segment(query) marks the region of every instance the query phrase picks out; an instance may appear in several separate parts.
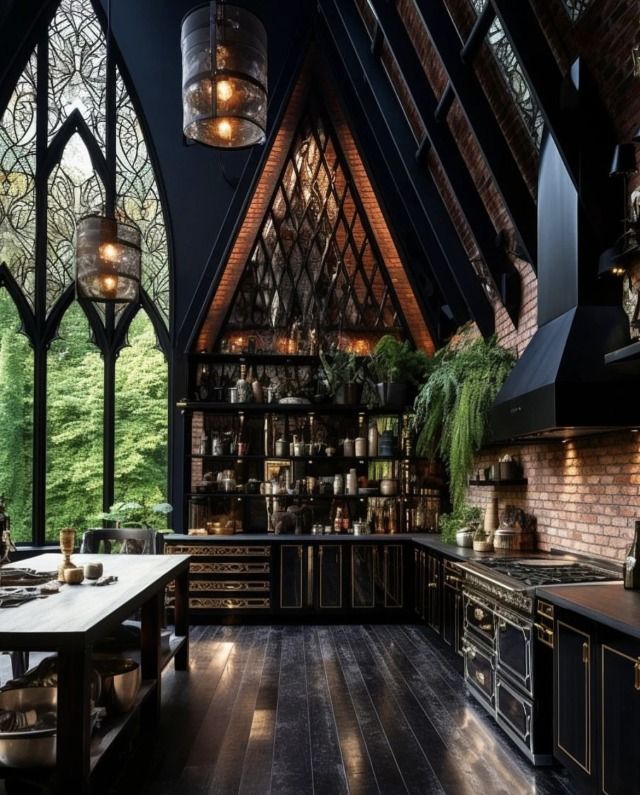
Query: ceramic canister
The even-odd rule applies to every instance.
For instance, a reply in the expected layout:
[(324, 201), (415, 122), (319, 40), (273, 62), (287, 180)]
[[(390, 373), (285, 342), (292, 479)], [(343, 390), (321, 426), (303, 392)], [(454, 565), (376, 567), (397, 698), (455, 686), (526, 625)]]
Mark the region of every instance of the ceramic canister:
[(367, 455), (367, 439), (364, 437), (357, 437), (355, 440), (355, 455), (359, 457), (363, 457)]

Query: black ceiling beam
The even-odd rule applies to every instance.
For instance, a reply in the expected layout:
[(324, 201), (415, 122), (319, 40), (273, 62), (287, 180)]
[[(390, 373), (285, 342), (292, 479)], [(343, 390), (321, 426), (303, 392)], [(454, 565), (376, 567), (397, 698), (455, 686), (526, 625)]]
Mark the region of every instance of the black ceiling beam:
[(520, 306), (520, 275), (502, 246), (498, 246), (496, 230), (453, 135), (448, 125), (437, 122), (438, 101), (428, 81), (424, 75), (424, 70), (396, 8), (383, 0), (369, 0), (390, 49), (407, 84), (411, 87), (413, 100), (425, 126), (427, 137), (445, 172), (447, 178), (478, 247), (479, 252), (485, 262), (500, 293), (501, 299), (513, 323), (517, 326)]
[(475, 57), (489, 30), (495, 18), (495, 11), (490, 2), (486, 2), (483, 10), (479, 13), (463, 47), (461, 53), (462, 60), (466, 63), (471, 63)]
[[(442, 346), (459, 325), (469, 320), (470, 316), (456, 286), (452, 284), (455, 295), (443, 291), (433, 269), (431, 254), (435, 245), (423, 215), (412, 196), (412, 189), (397, 152), (383, 122), (372, 135), (371, 121), (362, 106), (361, 92), (370, 92), (360, 70), (348, 80), (336, 80), (340, 86), (337, 96), (341, 103), (360, 152), (368, 170), (390, 229), (397, 234), (397, 244), (419, 303), (425, 310), (425, 316), (437, 347)], [(324, 53), (331, 52), (330, 68), (340, 68), (340, 60), (337, 56), (336, 45), (325, 25), (316, 31)]]
[(425, 247), (437, 281), (457, 317), (456, 307), (450, 296), (461, 296), (468, 312), (484, 336), (491, 335), (496, 328), (493, 309), (466, 253), (436, 185), (428, 171), (419, 165), (415, 157), (415, 139), (380, 60), (373, 57), (370, 51), (368, 35), (354, 4), (327, 0), (320, 0), (319, 7), (350, 80), (360, 72), (365, 76), (369, 91), (354, 87), (369, 121), (372, 133), (377, 136), (385, 127), (390, 140), (380, 147), (384, 152), (389, 146), (396, 150), (413, 194), (408, 203), (418, 203), (424, 217), (423, 232), (428, 232), (431, 239)]
[(562, 108), (562, 90), (563, 76), (535, 13), (528, 1), (516, 3), (511, 0), (489, 0), (495, 11), (525, 75), (529, 87), (558, 148), (575, 186), (579, 189), (579, 147), (576, 143), (575, 117)]
[[(463, 44), (443, 0), (414, 0), (416, 8), (424, 23), (483, 155), (497, 187), (502, 196), (516, 232), (531, 263), (535, 266), (536, 256), (536, 205), (482, 87), (471, 66), (464, 61), (461, 55)], [(518, 9), (523, 3), (517, 3)]]

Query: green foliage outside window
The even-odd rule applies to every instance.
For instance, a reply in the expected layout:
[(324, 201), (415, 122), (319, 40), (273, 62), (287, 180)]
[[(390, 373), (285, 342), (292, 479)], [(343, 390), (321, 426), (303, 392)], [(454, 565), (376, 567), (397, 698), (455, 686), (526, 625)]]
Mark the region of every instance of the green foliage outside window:
[(0, 289), (0, 494), (4, 493), (8, 500), (7, 511), (11, 519), (12, 537), (16, 540), (31, 541), (32, 465), (33, 355), (26, 337), (19, 333), (20, 319), (11, 298), (5, 289)]

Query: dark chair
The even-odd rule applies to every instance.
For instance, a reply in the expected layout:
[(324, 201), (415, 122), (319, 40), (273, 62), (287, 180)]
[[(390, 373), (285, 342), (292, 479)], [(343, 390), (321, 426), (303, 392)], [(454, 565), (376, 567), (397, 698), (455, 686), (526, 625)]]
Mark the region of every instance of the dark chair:
[(157, 531), (151, 528), (141, 528), (128, 527), (126, 528), (102, 528), (88, 529), (83, 536), (79, 553), (96, 554), (103, 552), (110, 555), (116, 543), (120, 545), (117, 551), (121, 554), (157, 554)]

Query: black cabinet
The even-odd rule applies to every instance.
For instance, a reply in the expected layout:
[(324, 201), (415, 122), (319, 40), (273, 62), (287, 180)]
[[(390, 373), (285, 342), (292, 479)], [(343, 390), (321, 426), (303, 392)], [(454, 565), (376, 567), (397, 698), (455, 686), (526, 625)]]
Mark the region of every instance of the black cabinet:
[(442, 560), (437, 556), (427, 551), (426, 558), (426, 619), (429, 626), (440, 635), (442, 626), (442, 617), (441, 613), (442, 603)]
[(413, 560), (413, 602), (414, 612), (420, 619), (425, 620), (425, 614), (426, 602), (425, 598), (426, 588), (426, 550), (414, 548), (413, 551), (414, 555)]
[(279, 548), (279, 600), (278, 605), (280, 609), (291, 610), (301, 610), (309, 606), (305, 597), (308, 574), (306, 570), (307, 556), (307, 547), (303, 544), (281, 544)]
[(444, 559), (442, 564), (443, 576), (442, 601), (442, 639), (458, 656), (463, 656), (462, 644), (463, 638), (463, 615), (462, 592), (463, 578), (461, 570), (452, 561)]
[(318, 610), (342, 610), (345, 606), (344, 592), (345, 578), (345, 554), (346, 550), (343, 544), (333, 543), (331, 544), (320, 544), (315, 547), (316, 556), (314, 563), (315, 580), (317, 589), (315, 600)]
[(576, 780), (588, 791), (593, 791), (593, 699), (593, 683), (592, 679), (594, 642), (591, 629), (588, 624), (572, 614), (559, 611), (555, 629), (554, 654), (554, 755), (569, 769)]
[(640, 735), (640, 642), (629, 638), (619, 637), (607, 637), (599, 646), (598, 700), (600, 707), (600, 761), (599, 791), (610, 795), (627, 794), (637, 787), (640, 780), (640, 755), (638, 751), (638, 739)]
[(355, 610), (374, 610), (382, 608), (394, 610), (404, 608), (404, 545), (385, 543), (359, 543), (351, 545), (351, 608)]
[(554, 642), (554, 755), (567, 767), (581, 793), (605, 793), (609, 795), (623, 795), (636, 790), (640, 779), (640, 758), (637, 748), (640, 731), (640, 641), (622, 634), (570, 612), (557, 609)]

